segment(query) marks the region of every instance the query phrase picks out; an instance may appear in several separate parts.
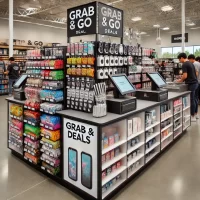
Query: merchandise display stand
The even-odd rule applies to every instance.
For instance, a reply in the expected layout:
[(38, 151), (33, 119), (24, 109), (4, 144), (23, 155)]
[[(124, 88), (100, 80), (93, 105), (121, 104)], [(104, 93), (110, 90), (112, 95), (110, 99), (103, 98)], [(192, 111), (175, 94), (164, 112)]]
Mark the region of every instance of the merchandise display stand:
[(8, 94), (8, 88), (9, 90), (8, 83), (8, 78), (5, 78), (5, 75), (3, 73), (5, 70), (5, 65), (3, 61), (0, 61), (0, 95), (4, 95)]
[[(37, 165), (31, 163), (25, 160), (23, 151), (25, 144), (22, 139), (23, 128), (21, 124), (24, 101), (19, 101), (12, 98), (8, 98), (8, 146), (14, 154), (35, 168), (48, 176), (86, 199), (110, 199), (152, 161), (169, 146), (175, 142), (191, 124), (190, 121), (190, 92), (177, 93), (169, 92), (169, 99), (162, 102), (156, 102), (137, 100), (138, 109), (122, 115), (108, 113), (106, 117), (100, 118), (93, 118), (90, 113), (85, 113), (73, 110), (65, 110), (57, 112), (57, 115), (61, 116), (63, 120), (63, 129), (62, 127), (60, 142), (63, 149), (61, 157), (61, 176), (54, 176), (50, 167), (47, 171), (41, 170), (41, 164)], [(73, 164), (74, 171), (71, 171), (70, 165)], [(85, 166), (88, 171), (83, 171)], [(73, 159), (74, 163), (70, 163)]]

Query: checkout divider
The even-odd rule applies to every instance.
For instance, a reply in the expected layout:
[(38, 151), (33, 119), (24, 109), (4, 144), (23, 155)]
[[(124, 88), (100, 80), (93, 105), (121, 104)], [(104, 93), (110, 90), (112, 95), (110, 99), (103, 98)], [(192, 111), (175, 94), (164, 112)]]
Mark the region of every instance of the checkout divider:
[[(137, 109), (128, 113), (120, 115), (107, 112), (107, 116), (100, 118), (95, 118), (90, 114), (72, 110), (64, 110), (56, 113), (62, 117), (63, 121), (61, 132), (61, 173), (56, 176), (52, 175), (51, 170), (43, 171), (40, 164), (34, 165), (32, 159), (24, 160), (23, 149), (24, 145), (23, 140), (23, 134), (19, 135), (11, 132), (10, 122), (8, 125), (8, 146), (14, 154), (30, 165), (71, 190), (85, 199), (110, 199), (152, 161), (180, 136), (190, 125), (190, 92), (177, 93), (169, 92), (167, 100), (160, 102), (137, 100)], [(18, 115), (14, 116), (11, 110), (12, 105), (20, 107), (19, 112), (23, 112), (24, 101), (15, 100), (12, 97), (7, 99), (8, 103), (8, 123), (13, 119), (21, 120), (22, 124), (16, 124), (17, 127), (23, 126), (23, 116)]]

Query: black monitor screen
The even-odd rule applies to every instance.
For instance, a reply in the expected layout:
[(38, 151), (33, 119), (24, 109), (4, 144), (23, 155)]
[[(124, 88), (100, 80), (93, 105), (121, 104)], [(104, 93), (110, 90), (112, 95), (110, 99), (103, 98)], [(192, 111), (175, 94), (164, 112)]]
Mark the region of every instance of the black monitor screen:
[(23, 84), (27, 77), (27, 76), (28, 75), (24, 74), (22, 75), (21, 75), (19, 79), (15, 82), (14, 87), (15, 88), (20, 88)]
[(148, 75), (151, 79), (153, 82), (154, 80), (154, 82), (158, 87), (162, 87), (166, 85), (166, 83), (164, 79), (163, 79), (159, 73), (155, 72), (153, 73), (148, 73)]
[(110, 77), (113, 83), (118, 89), (122, 96), (123, 95), (128, 94), (134, 92), (135, 92), (136, 89), (135, 88), (128, 79), (128, 77), (124, 74), (118, 74), (120, 75), (116, 75), (110, 76)]

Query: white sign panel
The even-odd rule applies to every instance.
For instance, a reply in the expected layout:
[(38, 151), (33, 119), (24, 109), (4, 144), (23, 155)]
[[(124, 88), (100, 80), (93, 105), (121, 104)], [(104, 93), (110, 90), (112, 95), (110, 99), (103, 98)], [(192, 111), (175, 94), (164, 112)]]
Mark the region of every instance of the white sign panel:
[(72, 120), (64, 118), (64, 157), (64, 179), (79, 188), (96, 198), (97, 198), (97, 127), (92, 125), (87, 124)]

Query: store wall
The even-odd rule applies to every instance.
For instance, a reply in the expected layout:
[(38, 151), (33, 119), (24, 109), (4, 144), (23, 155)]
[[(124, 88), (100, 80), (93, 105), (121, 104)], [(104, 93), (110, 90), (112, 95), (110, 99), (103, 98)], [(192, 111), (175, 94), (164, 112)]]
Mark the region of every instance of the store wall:
[[(38, 40), (43, 42), (44, 43), (53, 43), (51, 42), (66, 43), (67, 41), (67, 30), (63, 29), (59, 29), (50, 27), (43, 26), (31, 24), (18, 22), (14, 22), (14, 39), (25, 40), (38, 41)], [(1, 20), (0, 18), (0, 40), (9, 38), (9, 29), (8, 20)]]
[[(161, 36), (162, 42), (161, 40), (161, 45), (159, 46), (156, 45), (156, 30), (155, 32), (147, 33), (151, 36), (142, 36), (141, 43), (142, 46), (144, 47), (155, 48), (157, 53), (158, 53), (158, 56), (161, 57), (161, 48), (164, 47), (181, 46), (181, 43), (171, 43), (171, 35), (181, 34), (180, 33), (182, 32), (176, 32), (170, 33), (170, 31), (168, 32), (161, 31)], [(189, 39), (187, 44), (186, 42), (186, 46), (196, 45), (200, 45), (200, 29), (194, 30), (189, 29), (185, 31), (189, 34)]]

